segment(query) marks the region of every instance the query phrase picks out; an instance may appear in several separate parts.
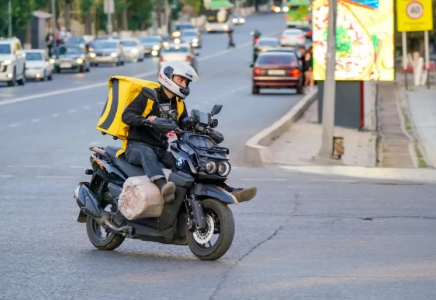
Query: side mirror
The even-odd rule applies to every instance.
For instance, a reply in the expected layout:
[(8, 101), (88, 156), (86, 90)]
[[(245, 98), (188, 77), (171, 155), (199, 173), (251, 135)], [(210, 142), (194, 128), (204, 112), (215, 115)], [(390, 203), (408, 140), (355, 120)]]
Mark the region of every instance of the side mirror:
[(250, 65), (250, 68), (253, 68), (254, 66), (254, 64), (252, 62)]
[(214, 105), (213, 109), (212, 107), (211, 116), (213, 116), (219, 114), (223, 106), (224, 105)]
[(143, 87), (142, 91), (144, 95), (148, 98), (152, 100), (158, 100), (158, 97), (156, 91), (153, 89), (145, 87)]

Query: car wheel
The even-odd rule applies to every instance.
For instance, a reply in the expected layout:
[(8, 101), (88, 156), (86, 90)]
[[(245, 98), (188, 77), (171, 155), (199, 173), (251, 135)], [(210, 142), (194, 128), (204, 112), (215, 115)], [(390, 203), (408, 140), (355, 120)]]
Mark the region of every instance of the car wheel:
[(260, 90), (261, 89), (257, 86), (253, 84), (252, 89), (252, 94), (259, 94)]
[(55, 69), (56, 73), (61, 73), (61, 69), (59, 68), (57, 68)]
[(304, 90), (302, 85), (298, 85), (300, 86), (297, 86), (296, 90), (297, 94), (301, 94), (300, 95), (304, 93)]
[(43, 77), (41, 79), (42, 81), (46, 81), (47, 79), (47, 75), (45, 70), (44, 69)]
[(14, 68), (12, 80), (8, 81), (7, 85), (11, 87), (16, 86), (17, 83), (16, 78), (16, 69)]
[(98, 63), (94, 63), (94, 66), (97, 67), (98, 67), (99, 64)]
[(124, 66), (124, 62), (125, 64), (124, 60), (122, 61), (121, 62), (121, 66)]
[(80, 73), (84, 73), (85, 72), (85, 68), (83, 65), (79, 67), (79, 71)]
[(50, 76), (49, 74), (48, 79), (50, 81), (52, 81), (53, 77), (53, 72), (50, 72)]

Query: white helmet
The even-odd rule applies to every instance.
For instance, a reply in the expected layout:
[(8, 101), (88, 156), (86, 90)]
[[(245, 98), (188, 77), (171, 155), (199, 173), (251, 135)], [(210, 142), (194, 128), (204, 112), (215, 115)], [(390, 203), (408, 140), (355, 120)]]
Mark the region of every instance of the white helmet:
[[(179, 97), (183, 99), (189, 95), (190, 91), (189, 86), (189, 82), (196, 82), (199, 78), (195, 70), (189, 65), (181, 61), (174, 60), (165, 63), (161, 68), (159, 74), (158, 80), (161, 85), (172, 93)], [(183, 87), (177, 84), (173, 80), (173, 76), (178, 75), (188, 79), (187, 87)]]

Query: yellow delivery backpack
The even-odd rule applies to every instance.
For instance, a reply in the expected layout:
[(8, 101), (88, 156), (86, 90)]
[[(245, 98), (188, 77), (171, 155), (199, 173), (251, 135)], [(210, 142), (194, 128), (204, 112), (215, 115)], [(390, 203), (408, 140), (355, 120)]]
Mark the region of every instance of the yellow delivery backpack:
[[(125, 109), (136, 97), (142, 90), (143, 86), (154, 89), (161, 85), (155, 82), (130, 77), (120, 76), (111, 76), (108, 82), (109, 92), (107, 100), (97, 125), (96, 129), (102, 132), (113, 136), (123, 141), (123, 149), (117, 152), (117, 157), (126, 151), (127, 141), (126, 139), (128, 134), (129, 126), (122, 121), (122, 115)], [(152, 107), (147, 107), (144, 112), (144, 116), (150, 112)]]
[[(138, 94), (142, 91), (143, 87), (147, 87), (153, 89), (160, 87), (160, 84), (155, 82), (129, 77), (121, 76), (111, 76), (108, 82), (109, 92), (106, 103), (104, 107), (96, 128), (103, 133), (108, 134), (123, 141), (122, 149), (121, 149), (115, 154), (118, 157), (125, 152), (127, 145), (127, 137), (129, 129), (129, 126), (122, 121), (122, 115), (126, 107), (135, 99)], [(151, 112), (154, 102), (150, 98), (142, 115), (145, 117)], [(180, 117), (184, 110), (184, 105), (183, 101), (177, 98), (177, 105), (178, 117)]]

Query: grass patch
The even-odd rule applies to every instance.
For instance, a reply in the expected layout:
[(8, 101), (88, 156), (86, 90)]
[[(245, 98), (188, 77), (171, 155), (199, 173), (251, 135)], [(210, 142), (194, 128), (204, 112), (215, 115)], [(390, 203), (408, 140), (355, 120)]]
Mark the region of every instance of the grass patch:
[(421, 168), (429, 168), (429, 166), (426, 162), (424, 158), (418, 145), (415, 145), (415, 152), (417, 157), (418, 163), (418, 167)]

